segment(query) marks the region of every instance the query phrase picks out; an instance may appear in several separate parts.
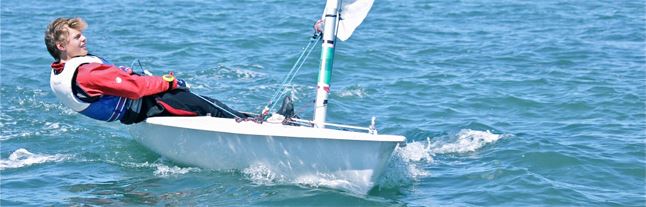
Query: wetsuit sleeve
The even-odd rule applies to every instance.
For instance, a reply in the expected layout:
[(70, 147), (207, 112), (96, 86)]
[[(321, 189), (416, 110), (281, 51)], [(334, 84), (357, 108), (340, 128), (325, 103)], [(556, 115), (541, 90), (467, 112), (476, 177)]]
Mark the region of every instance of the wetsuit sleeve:
[(140, 76), (129, 73), (118, 68), (113, 65), (102, 64), (98, 63), (90, 63), (79, 66), (76, 79), (77, 85), (90, 96), (107, 95), (126, 97), (132, 99), (137, 99), (142, 97), (167, 91), (171, 86), (159, 76)]

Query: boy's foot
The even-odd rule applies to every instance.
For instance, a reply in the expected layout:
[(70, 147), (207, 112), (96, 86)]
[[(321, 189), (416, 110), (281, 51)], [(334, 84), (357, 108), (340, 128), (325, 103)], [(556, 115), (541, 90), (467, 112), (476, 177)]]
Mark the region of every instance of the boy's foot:
[(290, 96), (286, 96), (283, 101), (281, 108), (275, 113), (277, 113), (283, 116), (288, 119), (293, 117), (295, 116), (294, 111), (293, 104)]

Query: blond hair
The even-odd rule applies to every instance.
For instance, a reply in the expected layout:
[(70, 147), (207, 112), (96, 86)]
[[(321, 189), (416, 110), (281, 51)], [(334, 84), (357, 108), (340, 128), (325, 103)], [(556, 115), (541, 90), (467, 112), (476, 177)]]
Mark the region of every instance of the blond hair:
[(87, 27), (87, 23), (82, 19), (78, 17), (72, 18), (65, 18), (61, 17), (56, 19), (49, 24), (45, 32), (45, 43), (48, 51), (52, 57), (57, 60), (60, 60), (61, 51), (58, 49), (57, 44), (63, 42), (67, 41), (69, 33), (69, 28), (75, 29), (81, 31)]

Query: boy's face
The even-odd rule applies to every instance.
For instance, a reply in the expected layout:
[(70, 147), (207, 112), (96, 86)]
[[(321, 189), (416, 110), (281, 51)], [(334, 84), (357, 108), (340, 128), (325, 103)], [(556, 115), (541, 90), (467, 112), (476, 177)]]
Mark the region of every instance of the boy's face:
[(65, 42), (58, 43), (57, 46), (62, 53), (61, 59), (67, 60), (73, 57), (80, 56), (88, 55), (88, 51), (86, 45), (86, 39), (82, 32), (78, 30), (72, 28), (68, 28), (68, 34), (67, 41)]

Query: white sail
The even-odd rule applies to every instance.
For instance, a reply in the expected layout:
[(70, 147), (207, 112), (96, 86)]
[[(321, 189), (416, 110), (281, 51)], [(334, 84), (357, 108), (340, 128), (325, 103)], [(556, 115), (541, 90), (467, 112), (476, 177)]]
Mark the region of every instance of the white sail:
[(348, 40), (354, 31), (363, 21), (372, 7), (374, 0), (343, 0), (341, 8), (341, 21), (338, 22), (338, 28), (336, 37), (343, 41)]

